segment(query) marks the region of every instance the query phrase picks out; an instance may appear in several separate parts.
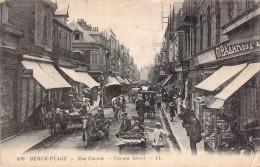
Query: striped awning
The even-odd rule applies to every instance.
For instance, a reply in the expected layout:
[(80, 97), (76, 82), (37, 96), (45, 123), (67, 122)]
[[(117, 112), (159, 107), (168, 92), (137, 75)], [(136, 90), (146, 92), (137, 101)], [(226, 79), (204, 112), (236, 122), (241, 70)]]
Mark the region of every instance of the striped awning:
[(40, 85), (42, 85), (44, 89), (48, 89), (61, 88), (71, 87), (71, 86), (59, 73), (52, 64), (44, 63), (40, 63), (32, 61), (22, 61), (23, 66), (27, 69), (32, 69), (33, 71), (33, 76), (37, 81)]

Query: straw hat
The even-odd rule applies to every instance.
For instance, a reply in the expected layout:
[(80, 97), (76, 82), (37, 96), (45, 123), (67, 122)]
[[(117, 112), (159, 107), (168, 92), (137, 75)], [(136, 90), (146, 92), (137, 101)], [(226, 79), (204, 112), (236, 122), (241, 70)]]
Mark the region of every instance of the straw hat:
[(158, 122), (154, 125), (158, 126), (156, 125), (161, 126), (161, 123)]

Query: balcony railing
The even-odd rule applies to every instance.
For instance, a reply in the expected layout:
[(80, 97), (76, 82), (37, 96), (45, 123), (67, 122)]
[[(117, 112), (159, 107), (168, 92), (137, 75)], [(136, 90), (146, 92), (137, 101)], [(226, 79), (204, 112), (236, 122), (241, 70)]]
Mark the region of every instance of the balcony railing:
[(85, 62), (84, 56), (80, 54), (74, 53), (72, 51), (68, 50), (62, 48), (54, 47), (52, 51), (52, 55), (54, 59), (58, 60), (62, 60), (75, 61), (83, 63)]

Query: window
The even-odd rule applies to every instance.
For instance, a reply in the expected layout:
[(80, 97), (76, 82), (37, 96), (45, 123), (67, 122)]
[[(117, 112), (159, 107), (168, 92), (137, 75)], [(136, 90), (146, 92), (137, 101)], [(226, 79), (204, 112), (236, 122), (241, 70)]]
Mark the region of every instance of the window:
[(92, 52), (91, 61), (92, 66), (93, 65), (97, 65), (99, 63), (98, 58), (98, 53), (94, 52)]
[(68, 44), (67, 46), (68, 40), (67, 33), (65, 33), (65, 44), (64, 48), (67, 49), (68, 49)]
[(229, 0), (228, 3), (228, 18), (230, 21), (233, 17), (234, 9), (234, 2), (235, 4), (234, 0)]
[(247, 9), (253, 7), (255, 4), (255, 0), (246, 0), (246, 7)]
[(211, 45), (211, 23), (210, 10), (210, 6), (208, 6), (207, 11), (207, 16), (208, 30), (208, 44), (207, 42), (209, 48)]
[(200, 51), (204, 50), (203, 49), (203, 28), (202, 19), (202, 15), (200, 15)]
[(43, 18), (43, 29), (42, 34), (43, 32), (42, 36), (43, 42), (46, 43), (47, 41), (47, 31), (48, 25), (47, 27), (48, 21), (47, 15), (44, 15)]
[(74, 35), (74, 39), (77, 40), (79, 40), (80, 36), (80, 34), (79, 33), (75, 33)]

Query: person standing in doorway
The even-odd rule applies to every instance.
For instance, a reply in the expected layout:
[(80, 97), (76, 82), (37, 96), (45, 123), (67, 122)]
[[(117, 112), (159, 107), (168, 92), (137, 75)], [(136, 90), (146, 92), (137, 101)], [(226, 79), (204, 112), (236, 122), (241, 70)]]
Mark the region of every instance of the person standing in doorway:
[(197, 150), (196, 145), (198, 143), (202, 140), (201, 131), (201, 126), (199, 120), (195, 117), (194, 110), (190, 115), (191, 122), (189, 130), (190, 130), (189, 136), (190, 142), (190, 146), (192, 154), (196, 155), (197, 154)]

